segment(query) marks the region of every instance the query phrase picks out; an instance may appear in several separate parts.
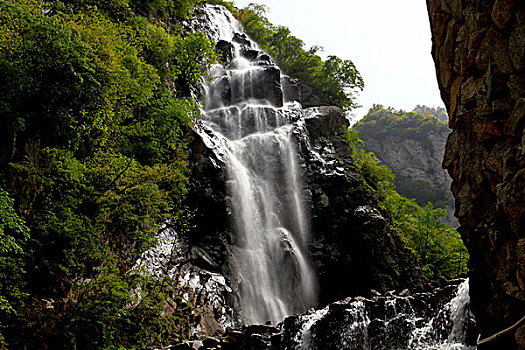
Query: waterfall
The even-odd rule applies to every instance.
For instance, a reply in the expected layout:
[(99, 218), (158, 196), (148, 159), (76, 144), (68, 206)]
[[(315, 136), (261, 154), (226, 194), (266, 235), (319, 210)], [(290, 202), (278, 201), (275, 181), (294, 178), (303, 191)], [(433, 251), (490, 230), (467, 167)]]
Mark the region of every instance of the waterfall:
[(297, 114), (303, 112), (297, 103), (283, 105), (283, 93), (280, 83), (280, 71), (266, 55), (242, 33), (240, 26), (230, 13), (220, 6), (206, 5), (206, 11), (212, 25), (209, 31), (214, 40), (223, 44), (223, 55), (229, 52), (230, 58), (225, 66), (217, 64), (210, 71), (213, 80), (205, 84), (205, 110), (201, 135), (208, 139), (213, 138), (216, 152), (226, 165), (228, 178), (227, 184), (232, 205), (232, 224), (235, 234), (230, 261), (231, 281), (239, 296), (238, 304), (243, 323), (248, 324), (263, 323), (269, 320), (276, 323), (293, 313), (303, 312), (316, 303), (316, 279), (308, 256), (309, 226), (309, 214), (305, 204), (307, 197), (302, 177), (302, 167), (293, 134)]

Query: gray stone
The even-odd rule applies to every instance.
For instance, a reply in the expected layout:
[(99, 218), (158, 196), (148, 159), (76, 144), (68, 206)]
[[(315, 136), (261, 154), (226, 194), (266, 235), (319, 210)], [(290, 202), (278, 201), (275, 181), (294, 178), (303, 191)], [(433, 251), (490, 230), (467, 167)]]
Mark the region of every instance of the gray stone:
[(519, 99), (515, 105), (510, 116), (505, 125), (505, 132), (513, 135), (519, 138), (523, 134), (525, 126), (525, 97)]
[(202, 348), (203, 347), (203, 343), (201, 341), (197, 340), (192, 342), (192, 346), (191, 348), (195, 350), (198, 350)]
[(287, 76), (282, 75), (284, 76), (281, 76), (281, 84), (283, 92), (284, 102), (291, 102), (295, 101), (299, 102), (301, 101), (300, 92), (300, 86), (298, 81)]
[(522, 71), (525, 69), (525, 10), (521, 10), (516, 12), (515, 16), (515, 20), (512, 29), (509, 40), (509, 47), (510, 55), (515, 69)]
[(233, 39), (232, 37), (232, 41), (248, 47), (251, 47), (251, 41), (247, 38), (246, 34), (235, 33)]
[(255, 61), (259, 55), (259, 51), (258, 50), (248, 49), (243, 49), (240, 51), (240, 55), (250, 61)]
[(322, 107), (317, 107), (307, 110), (307, 118), (305, 118), (305, 123), (311, 137), (315, 138), (320, 137), (328, 137), (338, 132), (343, 128), (348, 127), (349, 123), (340, 109), (332, 106), (320, 106)]
[(262, 104), (268, 103), (275, 107), (283, 107), (283, 95), (280, 82), (280, 71), (277, 67), (271, 66), (267, 66), (246, 74), (246, 77), (243, 85), (238, 87), (232, 87), (232, 103), (238, 103), (244, 100), (249, 99), (257, 100)]

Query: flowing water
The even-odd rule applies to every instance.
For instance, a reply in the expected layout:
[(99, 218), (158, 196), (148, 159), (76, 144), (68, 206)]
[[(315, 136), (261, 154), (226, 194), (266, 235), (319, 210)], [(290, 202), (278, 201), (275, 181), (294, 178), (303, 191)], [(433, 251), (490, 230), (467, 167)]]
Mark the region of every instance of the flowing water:
[[(211, 69), (212, 81), (206, 84), (206, 106), (203, 124), (207, 132), (201, 133), (204, 138), (214, 137), (217, 152), (227, 167), (229, 196), (231, 196), (233, 225), (235, 240), (230, 261), (232, 286), (237, 289), (242, 320), (246, 324), (263, 323), (269, 320), (276, 323), (293, 313), (303, 312), (316, 303), (316, 279), (308, 258), (307, 245), (309, 235), (308, 212), (305, 206), (306, 199), (299, 157), (293, 137), (293, 119), (300, 109), (296, 104), (282, 106), (282, 90), (280, 86), (280, 70), (247, 38), (237, 36), (238, 42), (232, 41), (235, 34), (240, 32), (240, 27), (230, 13), (217, 6), (207, 6), (206, 11), (216, 27), (211, 29), (215, 40), (224, 40), (232, 43), (232, 61), (225, 66), (216, 65)], [(241, 55), (248, 50), (260, 56), (248, 60)]]
[(434, 301), (444, 297), (437, 294), (433, 297), (429, 297), (429, 293), (412, 297), (389, 296), (372, 299), (357, 298), (332, 304), (324, 309), (298, 316), (294, 329), (298, 329), (293, 338), (292, 345), (285, 348), (303, 349), (378, 350), (475, 350), (475, 325), (469, 307), (470, 299), (467, 279), (457, 286), (450, 300), (443, 304)]

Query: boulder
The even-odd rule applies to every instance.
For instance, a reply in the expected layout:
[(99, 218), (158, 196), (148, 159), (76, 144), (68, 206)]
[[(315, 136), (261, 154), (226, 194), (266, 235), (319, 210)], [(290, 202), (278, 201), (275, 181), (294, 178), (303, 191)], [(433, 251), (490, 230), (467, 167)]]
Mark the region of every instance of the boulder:
[(282, 75), (281, 78), (281, 84), (283, 92), (284, 102), (294, 102), (292, 101), (300, 102), (301, 98), (300, 97), (300, 88), (298, 80), (294, 79), (292, 79), (288, 76)]
[(251, 47), (251, 42), (248, 38), (246, 34), (242, 33), (235, 33), (232, 39), (232, 41), (242, 45), (244, 45), (247, 47)]
[(348, 128), (349, 124), (343, 113), (339, 108), (332, 106), (322, 106), (308, 109), (306, 112), (305, 124), (310, 136), (314, 139), (320, 137), (330, 137), (344, 128)]
[(269, 104), (275, 107), (283, 107), (283, 95), (280, 82), (280, 71), (278, 67), (272, 66), (265, 66), (235, 73), (243, 76), (239, 79), (244, 83), (236, 86), (232, 86), (232, 103), (236, 104), (248, 100), (255, 100), (261, 104)]

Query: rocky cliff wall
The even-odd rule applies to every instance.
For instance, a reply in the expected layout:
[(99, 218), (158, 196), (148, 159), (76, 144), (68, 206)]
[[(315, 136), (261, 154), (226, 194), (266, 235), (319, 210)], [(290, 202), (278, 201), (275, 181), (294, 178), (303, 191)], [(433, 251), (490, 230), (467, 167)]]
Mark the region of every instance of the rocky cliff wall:
[[(380, 212), (375, 194), (364, 186), (362, 178), (351, 162), (349, 146), (343, 141), (342, 129), (349, 125), (341, 110), (335, 107), (300, 108), (306, 96), (300, 84), (282, 75), (270, 58), (254, 46), (248, 48), (249, 40), (241, 33), (234, 33), (231, 40), (240, 44), (239, 54), (246, 60), (245, 65), (260, 66), (260, 77), (250, 85), (250, 95), (260, 103), (266, 105), (269, 115), (287, 113), (293, 134), (294, 145), (299, 150), (298, 163), (303, 177), (301, 195), (305, 197), (312, 235), (307, 247), (319, 281), (319, 303), (323, 305), (350, 295), (369, 295), (372, 289), (383, 291), (421, 286), (420, 272), (416, 265), (415, 257), (391, 230), (388, 221)], [(231, 264), (232, 248), (236, 240), (232, 194), (228, 192), (226, 166), (222, 154), (221, 138), (205, 123), (199, 120), (188, 137), (190, 155), (191, 185), (186, 204), (195, 211), (195, 227), (186, 239), (182, 262), (191, 268), (190, 272), (202, 280), (225, 281), (225, 287), (218, 283), (201, 285), (199, 281), (183, 276), (188, 283), (175, 282), (183, 290), (192, 283), (197, 291), (185, 293), (199, 296), (190, 305), (208, 310), (202, 303), (212, 299), (217, 301), (209, 312), (204, 312), (200, 324), (202, 332), (209, 335), (216, 334), (232, 320), (230, 310), (238, 316), (239, 309), (236, 280), (231, 277), (236, 266)], [(226, 75), (215, 81), (215, 90), (226, 105), (230, 105), (238, 94)], [(214, 6), (214, 12), (198, 11), (191, 27), (200, 29), (213, 28), (211, 14), (226, 10)], [(236, 64), (231, 42), (216, 39), (212, 31), (211, 38), (217, 41), (217, 48), (227, 66)], [(254, 118), (247, 109), (241, 121), (247, 131)], [(221, 124), (222, 109), (218, 107), (216, 115), (208, 111), (208, 119)], [(209, 289), (213, 296), (203, 295)], [(233, 319), (233, 323), (240, 324), (240, 319)]]
[(311, 245), (311, 253), (319, 277), (320, 291), (320, 306), (348, 296), (369, 295), (371, 288), (384, 292), (393, 289), (413, 288), (420, 285), (420, 275), (414, 255), (408, 252), (407, 248), (397, 235), (391, 230), (390, 223), (380, 212), (375, 194), (363, 186), (362, 175), (356, 171), (350, 158), (351, 150), (342, 137), (342, 127), (348, 127), (348, 122), (339, 108), (323, 106), (306, 109), (304, 121), (307, 133), (297, 135), (298, 144), (304, 157), (305, 177), (308, 189), (311, 194), (311, 225), (313, 237)]
[[(470, 252), (471, 297), (473, 309), (483, 338), (511, 326), (525, 315), (525, 73), (525, 2), (517, 0), (426, 0), (432, 29), (433, 55), (437, 70), (438, 83), (450, 117), (449, 125), (453, 130), (447, 142), (444, 164), (453, 179), (452, 190), (456, 200), (456, 214), (460, 220), (462, 236)], [(525, 325), (521, 324), (506, 335), (480, 346), (480, 348), (506, 349), (525, 348)]]

